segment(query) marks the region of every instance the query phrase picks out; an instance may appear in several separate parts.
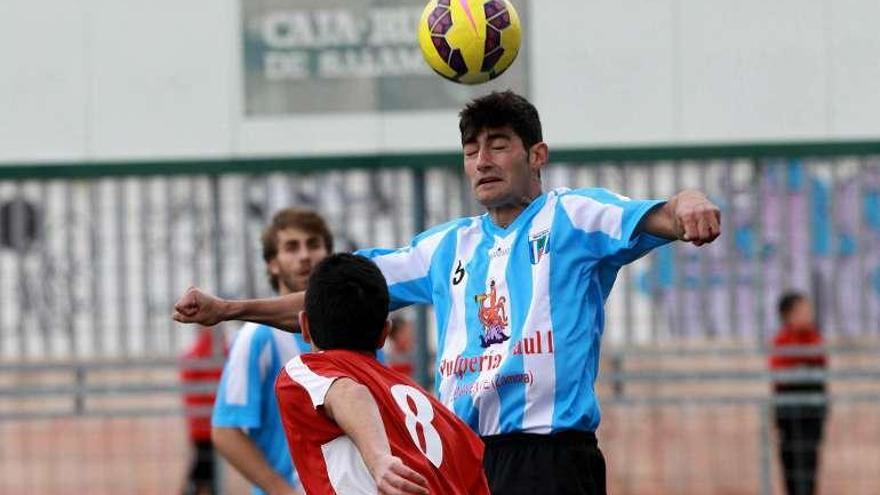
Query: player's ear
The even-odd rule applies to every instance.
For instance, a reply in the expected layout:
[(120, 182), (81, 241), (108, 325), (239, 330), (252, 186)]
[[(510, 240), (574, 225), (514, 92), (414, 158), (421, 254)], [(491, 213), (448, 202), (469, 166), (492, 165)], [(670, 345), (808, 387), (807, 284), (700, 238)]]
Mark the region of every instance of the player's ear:
[(279, 262), (278, 264), (277, 257), (270, 260), (267, 265), (270, 274), (275, 276), (279, 275), (280, 271)]
[(383, 329), (379, 336), (377, 340), (376, 347), (378, 349), (383, 347), (385, 342), (389, 335), (392, 327), (392, 322), (390, 318), (386, 320)]
[(532, 146), (529, 151), (529, 165), (532, 170), (539, 173), (549, 159), (549, 146), (544, 142), (539, 142)]
[(307, 343), (312, 344), (312, 340), (310, 332), (309, 321), (307, 315), (305, 311), (300, 311), (298, 314), (298, 320), (303, 339)]

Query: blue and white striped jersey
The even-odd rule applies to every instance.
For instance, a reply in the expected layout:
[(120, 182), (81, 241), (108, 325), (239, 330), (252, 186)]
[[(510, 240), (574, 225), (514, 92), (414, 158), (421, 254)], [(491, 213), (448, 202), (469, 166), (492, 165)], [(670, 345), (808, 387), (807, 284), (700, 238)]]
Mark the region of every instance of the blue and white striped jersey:
[(487, 215), (455, 220), (419, 234), (409, 246), (397, 250), (377, 249), (358, 251), (378, 264), (389, 285), (393, 310), (414, 303), (434, 304), (438, 333), (436, 382), (438, 398), (481, 436), (516, 432), (546, 433), (569, 429), (595, 431), (601, 416), (594, 390), (604, 318), (604, 305), (620, 267), (669, 241), (638, 231), (640, 220), (661, 201), (634, 201), (603, 189), (557, 189), (539, 196), (506, 228), (497, 227)]
[[(299, 486), (299, 480), (291, 460), (275, 394), (275, 382), (279, 372), (289, 360), (311, 350), (311, 346), (303, 340), (301, 334), (292, 334), (264, 325), (247, 323), (236, 334), (221, 377), (212, 417), (212, 426), (244, 429), (261, 451), (272, 468), (295, 487)], [(261, 495), (266, 493), (254, 485), (251, 491), (252, 495)]]

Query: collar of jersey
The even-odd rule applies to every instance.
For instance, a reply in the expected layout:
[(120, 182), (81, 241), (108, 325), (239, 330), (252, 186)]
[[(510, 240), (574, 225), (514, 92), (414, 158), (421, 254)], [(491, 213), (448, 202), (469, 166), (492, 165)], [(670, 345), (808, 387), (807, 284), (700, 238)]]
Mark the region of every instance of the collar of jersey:
[(529, 221), (534, 215), (538, 211), (542, 208), (546, 201), (547, 193), (542, 193), (529, 204), (510, 225), (505, 228), (495, 225), (487, 211), (482, 217), (482, 223), (483, 227), (487, 233), (503, 237), (519, 229), (521, 225)]

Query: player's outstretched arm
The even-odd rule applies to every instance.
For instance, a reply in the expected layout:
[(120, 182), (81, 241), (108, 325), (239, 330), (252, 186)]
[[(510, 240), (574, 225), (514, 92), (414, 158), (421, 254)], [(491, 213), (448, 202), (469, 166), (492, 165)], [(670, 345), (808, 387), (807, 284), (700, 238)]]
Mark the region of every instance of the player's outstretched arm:
[(698, 247), (712, 242), (721, 234), (721, 217), (719, 208), (708, 199), (702, 192), (694, 190), (684, 190), (671, 198), (662, 206), (649, 213), (642, 225), (642, 230), (650, 234), (664, 238), (681, 240), (692, 243)]
[(340, 378), (331, 385), (324, 399), (324, 411), (354, 442), (376, 483), (379, 495), (389, 495), (428, 494), (428, 485), (424, 477), (408, 467), (398, 458), (392, 455), (387, 436), (377, 404), (366, 387), (348, 378)]
[(190, 287), (178, 300), (174, 307), (173, 319), (182, 323), (193, 323), (205, 326), (213, 326), (220, 322), (230, 320), (240, 320), (269, 325), (273, 327), (291, 332), (298, 332), (298, 314), (304, 307), (304, 292), (300, 292), (272, 298), (248, 300), (225, 300), (206, 293), (195, 287)]

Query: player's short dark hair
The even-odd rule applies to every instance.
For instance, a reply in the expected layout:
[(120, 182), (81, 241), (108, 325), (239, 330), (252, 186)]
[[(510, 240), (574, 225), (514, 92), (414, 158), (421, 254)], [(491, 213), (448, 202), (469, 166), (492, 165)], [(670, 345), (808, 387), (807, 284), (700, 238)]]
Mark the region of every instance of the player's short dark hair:
[(310, 277), (305, 299), (305, 311), (309, 320), (311, 336), (315, 346), (321, 349), (339, 349), (375, 351), (378, 339), (382, 331), (389, 312), (389, 295), (386, 281), (376, 265), (364, 257), (345, 253), (339, 253), (327, 257), (316, 266)]
[(541, 123), (537, 109), (525, 98), (507, 89), (507, 91), (493, 93), (474, 99), (466, 105), (459, 115), (460, 119), (459, 124), (462, 145), (474, 141), (482, 130), (489, 128), (498, 128), (510, 126), (522, 141), (527, 151), (534, 145), (543, 141)]
[[(261, 238), (263, 259), (267, 264), (278, 255), (278, 233), (288, 228), (296, 228), (309, 234), (319, 236), (322, 240), (328, 253), (333, 253), (333, 237), (324, 219), (317, 212), (308, 209), (294, 208), (284, 208), (275, 213), (270, 224), (263, 232)], [(269, 272), (267, 267), (267, 273), (271, 287), (276, 293), (279, 289), (279, 280), (277, 276)]]
[(791, 312), (797, 304), (807, 299), (806, 295), (804, 293), (796, 291), (790, 291), (783, 294), (780, 298), (778, 304), (778, 309), (779, 317), (783, 322), (787, 320)]

